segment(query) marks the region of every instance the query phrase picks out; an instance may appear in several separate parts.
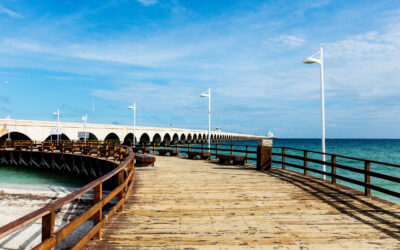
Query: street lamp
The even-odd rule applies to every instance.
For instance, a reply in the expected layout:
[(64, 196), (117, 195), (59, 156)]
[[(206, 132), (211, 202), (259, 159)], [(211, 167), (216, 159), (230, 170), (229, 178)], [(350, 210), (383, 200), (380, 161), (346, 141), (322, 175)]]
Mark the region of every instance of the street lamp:
[(11, 124), (11, 118), (10, 113), (7, 118), (8, 120), (8, 139), (6, 140), (10, 141), (11, 140), (10, 136)]
[(208, 150), (210, 153), (210, 146), (211, 140), (210, 135), (211, 119), (211, 92), (209, 87), (208, 92), (208, 94), (200, 94), (200, 97), (207, 97), (209, 102), (208, 113)]
[(136, 104), (135, 102), (133, 106), (130, 106), (127, 108), (133, 110), (133, 137), (132, 146), (135, 147), (135, 134), (136, 118)]
[(86, 145), (87, 137), (86, 139), (87, 135), (86, 133), (87, 121), (87, 113), (86, 115), (82, 117), (82, 119), (84, 123), (84, 142)]
[[(6, 140), (10, 140), (10, 131), (11, 127), (10, 126), (11, 122), (11, 118), (10, 113), (7, 118), (8, 120), (8, 138), (7, 136), (8, 139)], [(8, 84), (8, 81), (3, 81), (3, 84)]]
[[(320, 48), (319, 52), (320, 58), (321, 59), (317, 59), (313, 58), (315, 54), (308, 58), (304, 60), (303, 61), (304, 64), (319, 64), (320, 66), (320, 85), (321, 105), (321, 127), (322, 153), (322, 160), (325, 161), (325, 124), (324, 103), (324, 80), (323, 53), (323, 48)], [(324, 173), (326, 170), (326, 165), (322, 165)], [(327, 175), (323, 175), (323, 179), (325, 180)]]
[(59, 130), (59, 117), (60, 111), (58, 108), (57, 112), (54, 112), (53, 115), (57, 115), (57, 128), (56, 132), (57, 136), (57, 143), (60, 143)]

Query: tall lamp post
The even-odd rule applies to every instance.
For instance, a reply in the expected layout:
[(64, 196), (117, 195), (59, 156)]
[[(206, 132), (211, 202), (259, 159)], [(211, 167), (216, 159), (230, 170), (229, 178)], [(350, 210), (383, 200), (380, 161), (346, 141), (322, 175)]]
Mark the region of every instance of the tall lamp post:
[(210, 135), (211, 119), (211, 92), (209, 87), (208, 92), (208, 94), (204, 94), (204, 93), (199, 96), (202, 97), (207, 97), (209, 102), (208, 109), (208, 150), (210, 153), (210, 146), (211, 140)]
[[(11, 129), (10, 124), (11, 123), (10, 120), (11, 118), (10, 113), (7, 118), (8, 120), (8, 135), (7, 140), (10, 140), (10, 127)], [(8, 81), (3, 81), (3, 84), (8, 84)]]
[[(308, 58), (304, 60), (303, 61), (304, 64), (319, 64), (320, 66), (320, 85), (321, 105), (321, 130), (322, 150), (322, 160), (325, 161), (325, 124), (324, 103), (324, 77), (323, 56), (323, 48), (320, 48), (319, 53), (320, 59), (316, 59), (312, 57), (315, 55), (315, 54)], [(322, 165), (324, 173), (326, 170), (326, 165)], [(325, 180), (327, 175), (323, 175), (323, 179)]]
[(136, 118), (136, 103), (134, 103), (133, 106), (129, 106), (128, 108), (132, 110), (133, 110), (133, 135), (132, 146), (135, 147), (135, 134)]
[(59, 119), (60, 111), (58, 108), (57, 112), (54, 112), (53, 115), (57, 115), (57, 128), (56, 132), (57, 136), (57, 143), (60, 143), (59, 128)]
[(87, 127), (87, 113), (86, 115), (82, 117), (82, 119), (84, 123), (84, 142), (86, 145), (87, 140), (86, 136), (87, 137), (86, 129)]
[(7, 136), (8, 139), (6, 140), (10, 141), (11, 140), (10, 136), (11, 124), (11, 118), (10, 113), (7, 118), (8, 120), (8, 138)]

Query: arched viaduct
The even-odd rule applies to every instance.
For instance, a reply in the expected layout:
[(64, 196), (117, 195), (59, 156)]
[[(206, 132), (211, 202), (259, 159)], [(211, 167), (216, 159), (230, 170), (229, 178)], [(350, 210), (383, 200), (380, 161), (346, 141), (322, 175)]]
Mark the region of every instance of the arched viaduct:
[[(135, 133), (135, 139), (137, 143), (139, 142), (145, 144), (155, 143), (157, 144), (192, 143), (207, 142), (208, 130), (201, 130), (170, 128), (146, 127), (136, 126)], [(42, 141), (49, 140), (51, 131), (57, 127), (57, 122), (19, 120), (13, 120), (9, 121), (4, 119), (0, 119), (0, 142), (7, 138), (9, 128), (12, 140), (25, 140)], [(87, 124), (86, 131), (90, 133), (90, 139), (95, 140), (112, 140), (122, 142), (131, 143), (133, 138), (132, 134), (133, 126), (100, 124)], [(258, 136), (224, 132), (218, 131), (211, 131), (211, 142), (242, 140), (249, 140), (258, 139), (264, 137)], [(78, 132), (84, 132), (84, 127), (83, 123), (70, 123), (60, 122), (59, 126), (62, 130), (62, 139), (67, 140), (78, 140)]]

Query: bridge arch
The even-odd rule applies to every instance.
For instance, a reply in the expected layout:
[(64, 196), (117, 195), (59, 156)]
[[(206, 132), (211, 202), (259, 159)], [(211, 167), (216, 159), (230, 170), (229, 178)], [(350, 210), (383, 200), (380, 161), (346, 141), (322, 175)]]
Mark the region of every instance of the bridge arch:
[(187, 137), (187, 140), (190, 144), (192, 141), (192, 135), (189, 133)]
[[(50, 135), (43, 141), (57, 141), (57, 135)], [(67, 135), (63, 133), (63, 134), (60, 135), (60, 140), (63, 141), (69, 141), (70, 139)]]
[(139, 143), (145, 145), (147, 145), (151, 142), (150, 139), (149, 135), (147, 133), (143, 133), (140, 138)]
[(104, 139), (104, 141), (110, 141), (114, 144), (118, 144), (120, 143), (120, 139), (117, 134), (116, 134), (112, 132), (108, 134)]
[(180, 139), (180, 143), (185, 143), (186, 139), (186, 135), (185, 134), (181, 134)]
[(169, 135), (167, 132), (164, 136), (162, 143), (163, 144), (167, 145), (170, 144), (171, 140), (172, 140), (170, 135)]
[(197, 134), (194, 134), (193, 137), (193, 141), (197, 141)]
[(208, 138), (209, 137), (205, 134), (203, 134), (203, 140), (207, 140)]
[(198, 140), (202, 140), (202, 135), (200, 134), (198, 134)]
[[(19, 132), (10, 132), (10, 138), (12, 141), (17, 140), (27, 140), (32, 141), (26, 134)], [(8, 136), (8, 133), (4, 134), (4, 135), (0, 137), (0, 141), (4, 141), (7, 140)]]
[(179, 138), (178, 134), (175, 133), (173, 136), (172, 141), (173, 144), (175, 144), (179, 142)]
[(162, 140), (162, 139), (160, 135), (161, 134), (156, 133), (153, 137), (152, 142), (153, 144), (157, 145), (161, 144)]
[[(132, 143), (133, 137), (133, 133), (128, 133), (125, 137), (123, 143), (125, 145), (131, 145)], [(137, 143), (137, 138), (135, 135), (135, 146)]]

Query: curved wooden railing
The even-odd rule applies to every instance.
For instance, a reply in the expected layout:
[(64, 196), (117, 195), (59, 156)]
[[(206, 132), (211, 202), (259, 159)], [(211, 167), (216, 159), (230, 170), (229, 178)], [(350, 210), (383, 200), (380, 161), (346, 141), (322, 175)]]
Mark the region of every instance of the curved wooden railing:
[[(400, 199), (400, 192), (396, 191), (396, 186), (391, 189), (382, 187), (371, 183), (371, 177), (377, 178), (388, 182), (392, 184), (397, 184), (397, 190), (400, 190), (400, 177), (382, 172), (382, 167), (388, 167), (393, 168), (393, 171), (398, 173), (400, 165), (396, 164), (341, 155), (338, 154), (324, 153), (317, 151), (300, 149), (288, 147), (273, 147), (271, 163), (273, 167), (279, 167), (283, 169), (290, 167), (294, 170), (298, 169), (302, 170), (302, 174), (307, 175), (311, 172), (324, 176), (328, 176), (331, 183), (336, 184), (338, 179), (350, 183), (363, 187), (365, 196), (371, 196), (371, 189)], [(234, 154), (241, 155), (246, 157), (246, 162), (252, 161), (256, 161), (258, 156), (257, 146), (249, 145), (219, 144), (211, 144), (211, 155), (214, 157), (219, 154)], [(158, 148), (173, 149), (179, 150), (182, 155), (192, 150), (199, 151), (204, 151), (208, 150), (208, 144), (198, 144), (196, 145), (186, 144), (182, 145), (164, 146), (160, 147), (152, 146), (151, 151), (156, 152)], [(363, 175), (362, 180), (350, 177), (345, 173), (354, 173)], [(320, 156), (323, 155), (327, 156), (327, 160), (323, 161), (314, 156), (310, 158), (310, 153)], [(338, 163), (339, 160), (351, 160), (353, 165)], [(329, 171), (324, 171), (320, 170), (323, 165), (330, 167)], [(346, 172), (338, 173), (338, 168)], [(371, 171), (372, 163), (375, 170)], [(313, 167), (308, 163), (314, 163)]]
[[(60, 144), (51, 144), (50, 149), (46, 143), (37, 144), (33, 142), (22, 142), (18, 143), (14, 143), (13, 147), (22, 150), (40, 151), (51, 154), (58, 151), (62, 153), (69, 152), (69, 154), (86, 155), (89, 157), (104, 158), (104, 160), (111, 160), (120, 162), (117, 167), (103, 176), (91, 182), (74, 192), (49, 204), (42, 208), (26, 215), (0, 228), (0, 239), (40, 219), (42, 220), (42, 241), (33, 249), (49, 249), (55, 246), (79, 226), (93, 216), (93, 227), (76, 244), (72, 249), (78, 249), (83, 247), (91, 238), (101, 238), (101, 228), (107, 221), (117, 210), (121, 209), (131, 191), (134, 184), (134, 153), (130, 147), (118, 146), (102, 145), (98, 143), (92, 145), (86, 144), (69, 142)], [(94, 188), (94, 201), (92, 206), (83, 213), (78, 216), (56, 231), (54, 231), (56, 210), (87, 193)], [(119, 184), (109, 193), (104, 197), (102, 197), (102, 183), (116, 176)], [(106, 215), (102, 215), (102, 207), (111, 201), (110, 200), (117, 196), (118, 202), (110, 209)], [(6, 148), (2, 147), (3, 151)]]

